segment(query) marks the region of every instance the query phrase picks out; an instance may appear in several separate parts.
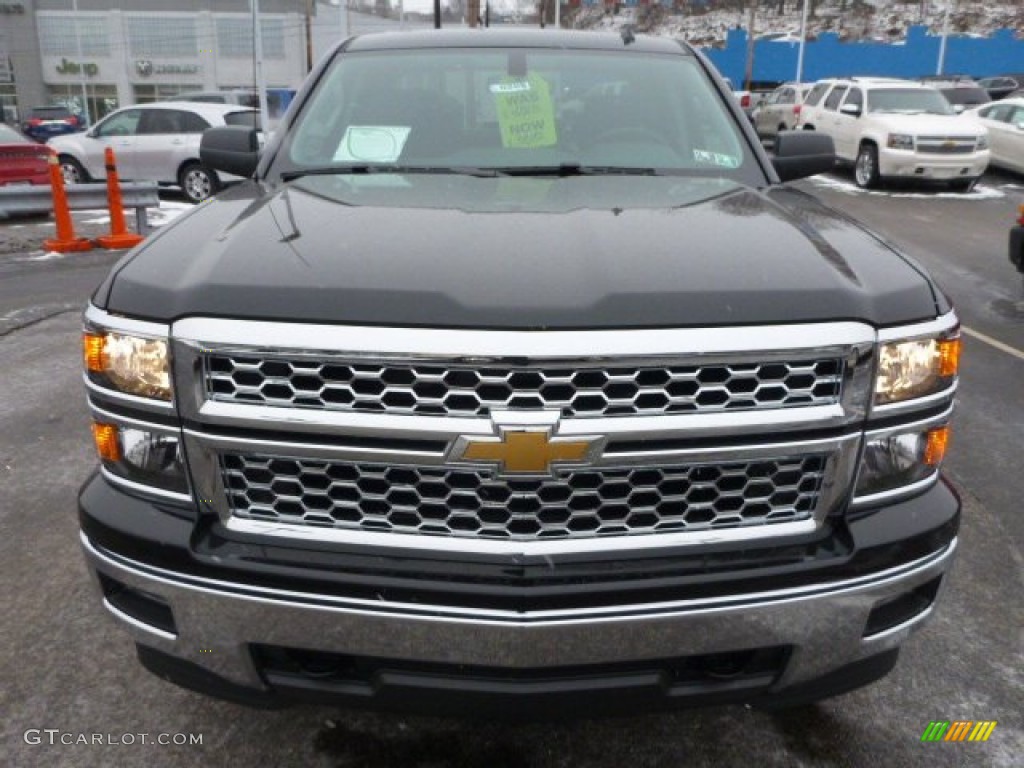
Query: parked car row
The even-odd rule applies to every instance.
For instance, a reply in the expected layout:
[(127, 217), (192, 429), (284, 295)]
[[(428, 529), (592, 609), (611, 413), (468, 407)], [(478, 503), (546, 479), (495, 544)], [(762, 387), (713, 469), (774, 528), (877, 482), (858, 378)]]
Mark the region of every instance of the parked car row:
[(930, 77), (917, 81), (864, 77), (826, 79), (814, 84), (787, 83), (779, 86), (751, 117), (760, 138), (773, 141), (780, 132), (795, 129), (822, 131), (834, 140), (838, 163), (853, 166), (855, 183), (866, 188), (877, 186), (886, 179), (907, 178), (940, 181), (959, 191), (969, 191), (989, 165), (1024, 174), (1024, 95), (991, 102), (988, 92), (970, 78), (959, 76), (942, 78)]
[(87, 132), (50, 139), (49, 145), (58, 155), (65, 182), (70, 184), (106, 179), (104, 150), (111, 146), (116, 152), (119, 177), (126, 180), (149, 181), (180, 186), (186, 198), (193, 202), (201, 202), (216, 193), (225, 180), (200, 162), (199, 149), (201, 134), (212, 126), (239, 125), (258, 127), (258, 114), (256, 110), (229, 104), (189, 102), (157, 102), (124, 108), (110, 113)]
[[(209, 127), (225, 125), (259, 126), (259, 98), (255, 91), (240, 89), (232, 91), (198, 92), (183, 94), (173, 101), (130, 106), (110, 113), (88, 130), (84, 119), (64, 105), (34, 107), (16, 129), (5, 125), (0, 137), (0, 152), (5, 162), (0, 163), (0, 184), (24, 183), (26, 172), (40, 183), (49, 183), (45, 160), (52, 152), (58, 155), (65, 184), (105, 180), (104, 151), (109, 146), (116, 151), (120, 179), (180, 186), (188, 200), (199, 202), (215, 194), (226, 179), (203, 166), (199, 156), (200, 135)], [(268, 94), (268, 114), (271, 125), (281, 118), (295, 92), (291, 89), (269, 89)], [(28, 172), (25, 163), (31, 158), (41, 157), (41, 161), (32, 160)], [(19, 159), (16, 165), (6, 161), (16, 155)]]

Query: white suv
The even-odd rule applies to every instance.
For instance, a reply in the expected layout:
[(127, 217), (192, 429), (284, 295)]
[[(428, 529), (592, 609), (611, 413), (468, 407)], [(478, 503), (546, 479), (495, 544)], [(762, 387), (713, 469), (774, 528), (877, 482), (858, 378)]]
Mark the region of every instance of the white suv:
[(104, 153), (107, 146), (115, 150), (119, 179), (151, 182), (180, 186), (189, 201), (200, 202), (216, 193), (221, 185), (219, 176), (200, 162), (199, 151), (201, 134), (212, 126), (235, 125), (257, 126), (259, 112), (235, 105), (177, 102), (160, 102), (129, 107), (111, 113), (85, 133), (72, 134), (51, 139), (48, 144), (57, 153), (66, 184), (106, 179)]
[(988, 166), (989, 148), (987, 131), (980, 123), (966, 116), (958, 116), (943, 95), (934, 88), (910, 81), (874, 78), (853, 78), (818, 82), (802, 108), (799, 127), (826, 133), (833, 138), (838, 160), (854, 165), (856, 183), (863, 188), (875, 187), (885, 178), (913, 178), (947, 181), (951, 187), (960, 191), (969, 191)]

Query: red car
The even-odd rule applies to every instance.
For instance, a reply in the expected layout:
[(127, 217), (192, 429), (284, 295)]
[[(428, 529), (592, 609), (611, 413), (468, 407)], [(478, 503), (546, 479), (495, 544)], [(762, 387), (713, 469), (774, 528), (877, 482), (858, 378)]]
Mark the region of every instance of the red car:
[(7, 125), (0, 123), (0, 187), (18, 184), (49, 184), (48, 160), (53, 151), (49, 147), (35, 143)]

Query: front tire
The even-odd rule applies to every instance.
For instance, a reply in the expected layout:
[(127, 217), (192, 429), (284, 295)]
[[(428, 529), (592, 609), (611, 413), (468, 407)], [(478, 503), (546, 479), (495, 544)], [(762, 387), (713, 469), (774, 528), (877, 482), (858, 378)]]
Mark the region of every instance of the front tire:
[(854, 176), (857, 186), (863, 189), (871, 189), (877, 187), (880, 180), (877, 148), (872, 144), (862, 144), (855, 161)]
[(213, 196), (220, 189), (220, 182), (215, 173), (198, 162), (191, 162), (184, 166), (179, 175), (179, 184), (185, 196), (190, 202), (198, 204)]
[(89, 175), (81, 164), (74, 158), (66, 155), (62, 155), (58, 157), (61, 171), (65, 185), (80, 184), (87, 183), (90, 179)]

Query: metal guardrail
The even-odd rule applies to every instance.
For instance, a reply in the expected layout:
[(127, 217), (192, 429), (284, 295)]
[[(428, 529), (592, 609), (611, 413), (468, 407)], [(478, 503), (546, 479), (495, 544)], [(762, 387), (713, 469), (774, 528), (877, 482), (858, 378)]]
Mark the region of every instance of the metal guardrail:
[[(14, 215), (29, 215), (50, 213), (53, 209), (52, 189), (47, 185), (0, 186), (0, 221)], [(135, 209), (138, 234), (147, 235), (149, 228), (146, 210), (150, 207), (159, 207), (158, 185), (154, 182), (136, 182), (120, 184), (123, 206), (127, 209)], [(99, 210), (108, 208), (106, 183), (93, 184), (73, 184), (65, 187), (70, 210)]]

